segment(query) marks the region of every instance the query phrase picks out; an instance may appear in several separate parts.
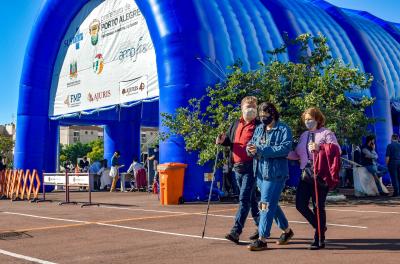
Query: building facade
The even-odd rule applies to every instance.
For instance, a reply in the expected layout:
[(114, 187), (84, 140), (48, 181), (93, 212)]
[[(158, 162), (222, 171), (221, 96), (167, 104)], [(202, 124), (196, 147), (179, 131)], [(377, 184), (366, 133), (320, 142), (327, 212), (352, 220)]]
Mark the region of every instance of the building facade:
[(60, 127), (60, 143), (63, 145), (69, 145), (74, 144), (79, 142), (84, 144), (87, 143), (91, 142), (98, 139), (103, 139), (103, 127), (99, 126), (69, 126), (67, 127), (64, 126)]

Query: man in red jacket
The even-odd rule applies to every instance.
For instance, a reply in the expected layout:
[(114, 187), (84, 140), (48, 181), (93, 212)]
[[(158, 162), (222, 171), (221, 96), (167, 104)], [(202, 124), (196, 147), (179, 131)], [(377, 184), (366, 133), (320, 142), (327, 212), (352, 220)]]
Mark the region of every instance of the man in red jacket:
[[(216, 139), (216, 143), (225, 146), (229, 146), (231, 151), (231, 160), (233, 164), (233, 169), (239, 190), (239, 207), (235, 219), (234, 225), (229, 233), (224, 237), (227, 239), (235, 243), (239, 243), (239, 237), (244, 227), (249, 211), (251, 210), (252, 216), (256, 225), (258, 226), (259, 220), (259, 212), (258, 203), (256, 197), (256, 179), (253, 170), (253, 158), (248, 156), (246, 150), (247, 143), (251, 140), (256, 127), (260, 122), (256, 120), (257, 112), (257, 99), (252, 96), (246, 96), (241, 103), (242, 117), (230, 126), (227, 133), (222, 134)], [(249, 238), (252, 240), (258, 239), (258, 230)]]

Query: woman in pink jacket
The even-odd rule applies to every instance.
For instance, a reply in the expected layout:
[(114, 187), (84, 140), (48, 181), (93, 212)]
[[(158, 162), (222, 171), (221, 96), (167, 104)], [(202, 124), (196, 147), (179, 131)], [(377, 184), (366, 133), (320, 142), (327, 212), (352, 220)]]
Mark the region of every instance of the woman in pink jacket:
[[(314, 240), (309, 249), (315, 250), (320, 249), (325, 247), (326, 216), (325, 207), (325, 202), (329, 189), (327, 184), (322, 179), (318, 177), (317, 180), (320, 214), (321, 238), (319, 236), (317, 221), (317, 215), (315, 201), (315, 196), (313, 164), (313, 154), (319, 151), (319, 146), (322, 144), (327, 144), (331, 143), (338, 144), (335, 134), (324, 127), (326, 119), (322, 112), (317, 108), (308, 108), (302, 115), (302, 121), (307, 129), (301, 136), (298, 144), (294, 151), (290, 152), (288, 158), (292, 160), (299, 160), (302, 173), (300, 182), (297, 188), (296, 197), (296, 208), (306, 219), (311, 224), (315, 230)], [(309, 207), (310, 198), (313, 202), (313, 212)]]

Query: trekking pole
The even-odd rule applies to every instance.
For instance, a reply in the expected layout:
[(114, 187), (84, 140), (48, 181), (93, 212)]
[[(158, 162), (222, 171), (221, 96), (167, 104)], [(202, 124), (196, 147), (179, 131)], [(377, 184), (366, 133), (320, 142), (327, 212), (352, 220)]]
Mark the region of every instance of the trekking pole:
[(208, 202), (205, 219), (202, 235), (202, 238), (204, 238), (207, 221), (209, 211), (210, 203), (212, 192), (215, 176), (216, 171), (217, 167), (218, 156), (219, 154), (219, 150), (218, 145), (216, 151), (215, 161), (212, 178), (208, 200)]
[(321, 246), (321, 231), (320, 216), (319, 197), (318, 191), (317, 176), (315, 162), (316, 164), (316, 158), (317, 156), (314, 150), (313, 155), (313, 162), (314, 180), (315, 197), (316, 203), (317, 219), (318, 237), (318, 245)]

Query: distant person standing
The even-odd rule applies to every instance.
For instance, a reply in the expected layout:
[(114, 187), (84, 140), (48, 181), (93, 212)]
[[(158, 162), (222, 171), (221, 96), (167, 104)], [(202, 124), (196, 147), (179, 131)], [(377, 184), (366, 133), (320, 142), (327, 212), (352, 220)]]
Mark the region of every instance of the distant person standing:
[(91, 185), (91, 190), (100, 190), (100, 175), (98, 175), (98, 173), (102, 167), (102, 165), (100, 161), (94, 161), (89, 167), (88, 172), (89, 170)]
[(375, 136), (371, 135), (366, 137), (366, 142), (362, 149), (361, 157), (362, 163), (363, 166), (372, 174), (378, 189), (380, 195), (385, 196), (388, 194), (384, 192), (383, 191), (383, 190), (380, 183), (380, 177), (387, 173), (387, 169), (384, 167), (378, 164), (377, 159), (378, 161), (378, 155), (376, 152)]
[(3, 158), (4, 157), (0, 156), (0, 172), (5, 170), (6, 168), (5, 161), (4, 163)]
[[(131, 188), (131, 192), (135, 191), (135, 183), (136, 185), (136, 189), (140, 190), (140, 187), (146, 187), (146, 174), (144, 168), (142, 164), (138, 162), (138, 160), (135, 156), (132, 163), (127, 171), (127, 175), (129, 175), (130, 182)], [(137, 176), (143, 175), (144, 172), (144, 177), (139, 177)]]
[(230, 150), (226, 147), (223, 153), (224, 154), (223, 175), (223, 182), (222, 189), (226, 196), (232, 196), (237, 193), (236, 188), (237, 190), (236, 184), (236, 180), (232, 170), (233, 164), (232, 165)]
[(111, 163), (110, 177), (114, 178), (113, 179), (111, 187), (110, 192), (114, 192), (116, 188), (116, 184), (119, 178), (119, 168), (123, 166), (124, 165), (120, 165), (119, 160), (120, 156), (120, 152), (119, 151), (115, 151), (114, 155), (112, 156)]
[(111, 186), (111, 183), (110, 170), (108, 167), (108, 161), (105, 159), (101, 161), (102, 165), (101, 169), (96, 173), (99, 175), (100, 175), (100, 190), (105, 191), (107, 191), (107, 187)]
[(400, 176), (399, 172), (400, 168), (400, 143), (398, 142), (399, 138), (398, 134), (393, 134), (391, 143), (387, 146), (386, 153), (386, 163), (388, 167), (394, 192), (392, 197), (396, 197), (400, 195)]
[(89, 169), (89, 161), (88, 161), (86, 156), (85, 155), (81, 161), (80, 159), (79, 165), (81, 172), (87, 172)]
[(69, 172), (69, 161), (67, 160), (65, 161), (63, 166), (66, 172)]
[(158, 175), (157, 167), (159, 164), (159, 145), (156, 145), (154, 149), (154, 151), (153, 155), (148, 158), (148, 160), (153, 161), (154, 177), (154, 182), (155, 180), (158, 184), (158, 180), (159, 182)]

